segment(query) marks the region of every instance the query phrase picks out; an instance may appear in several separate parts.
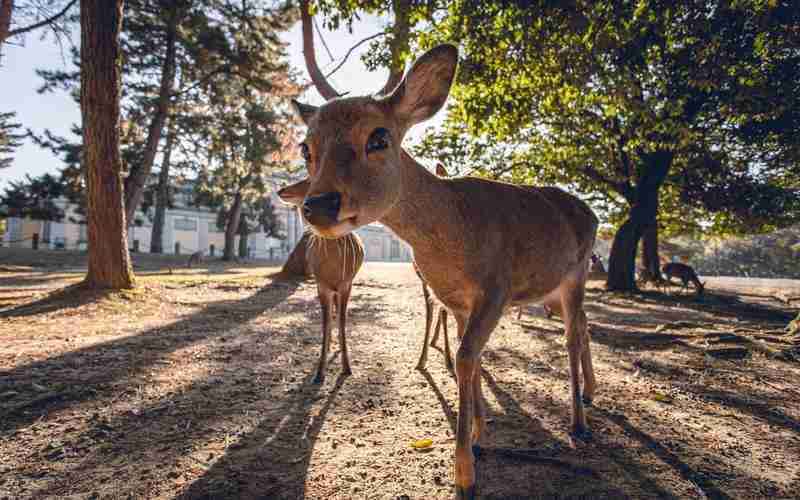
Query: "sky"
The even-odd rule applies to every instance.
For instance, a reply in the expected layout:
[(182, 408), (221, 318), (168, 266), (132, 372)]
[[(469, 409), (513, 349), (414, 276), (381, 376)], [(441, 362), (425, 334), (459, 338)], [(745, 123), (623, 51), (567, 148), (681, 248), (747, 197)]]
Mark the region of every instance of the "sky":
[[(67, 136), (71, 125), (80, 121), (80, 109), (67, 93), (59, 92), (40, 95), (36, 91), (43, 81), (35, 73), (35, 69), (70, 69), (66, 47), (63, 51), (50, 35), (43, 40), (38, 32), (27, 36), (23, 45), (6, 44), (3, 48), (2, 66), (0, 66), (0, 112), (17, 111), (17, 121), (39, 133), (48, 128), (57, 134)], [(383, 16), (366, 16), (354, 24), (352, 35), (345, 29), (334, 32), (327, 31), (319, 24), (324, 39), (335, 59), (333, 63), (317, 36), (315, 44), (318, 62), (324, 71), (333, 67), (357, 41), (381, 31), (389, 19)], [(370, 46), (368, 42), (354, 51), (343, 66), (329, 79), (338, 92), (348, 92), (352, 95), (367, 94), (377, 91), (386, 80), (387, 74), (385, 70), (369, 73), (360, 60), (360, 55)], [(10, 181), (22, 179), (27, 173), (34, 176), (49, 172), (56, 172), (62, 165), (61, 161), (51, 153), (28, 142), (17, 150), (12, 167), (0, 171), (0, 188)], [(288, 51), (290, 61), (305, 81), (308, 76), (303, 61), (300, 22), (281, 37), (289, 43)], [(312, 86), (300, 99), (311, 104), (321, 104), (323, 100)], [(419, 125), (411, 135), (417, 134), (423, 129)], [(73, 37), (77, 39), (79, 34), (74, 33)]]

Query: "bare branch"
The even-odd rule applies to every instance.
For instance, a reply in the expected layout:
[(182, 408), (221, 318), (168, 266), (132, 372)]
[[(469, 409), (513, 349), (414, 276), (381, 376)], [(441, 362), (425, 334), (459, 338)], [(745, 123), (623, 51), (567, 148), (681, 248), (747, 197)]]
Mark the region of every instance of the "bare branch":
[(306, 66), (312, 81), (317, 90), (325, 100), (330, 100), (340, 95), (331, 85), (320, 69), (317, 63), (314, 47), (312, 19), (309, 10), (309, 0), (301, 0), (300, 4), (302, 29), (303, 47), (303, 52)]
[(71, 0), (62, 10), (52, 16), (34, 24), (13, 30), (8, 32), (8, 37), (14, 36), (34, 30), (54, 22), (65, 15), (72, 6), (76, 4), (78, 0)]
[(324, 39), (324, 38), (321, 31), (315, 18), (314, 17), (313, 22), (314, 26), (318, 35), (323, 46), (326, 50), (331, 61), (331, 62), (335, 60), (335, 59), (332, 53)]
[(389, 33), (385, 32), (380, 32), (365, 38), (361, 40), (354, 45), (349, 49), (345, 55), (337, 65), (329, 72), (325, 76), (327, 79), (331, 76), (337, 71), (345, 64), (347, 60), (354, 50), (368, 41), (369, 41), (382, 36), (385, 36)]
[(391, 49), (391, 59), (388, 78), (386, 83), (379, 93), (386, 94), (392, 91), (399, 84), (402, 79), (404, 71), (404, 67), (403, 54), (407, 52), (409, 48), (410, 26), (410, 0), (392, 0), (393, 8), (395, 17), (392, 29), (392, 39), (390, 43)]

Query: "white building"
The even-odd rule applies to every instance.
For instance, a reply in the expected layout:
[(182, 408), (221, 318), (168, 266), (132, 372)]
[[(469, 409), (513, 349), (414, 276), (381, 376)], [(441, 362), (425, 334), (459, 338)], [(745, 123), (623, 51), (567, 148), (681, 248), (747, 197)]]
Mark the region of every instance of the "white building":
[[(165, 253), (189, 255), (201, 250), (207, 257), (221, 256), (224, 246), (224, 230), (217, 228), (217, 212), (210, 209), (192, 205), (193, 186), (187, 183), (176, 190), (173, 207), (166, 210), (163, 234), (163, 249)], [(6, 231), (0, 243), (4, 246), (31, 248), (36, 238), (39, 248), (79, 250), (86, 250), (86, 225), (80, 222), (83, 218), (75, 212), (76, 207), (63, 198), (55, 202), (66, 214), (61, 222), (14, 218), (7, 219)], [(303, 222), (296, 209), (283, 204), (274, 191), (270, 195), (278, 219), (283, 239), (268, 237), (261, 231), (248, 235), (249, 257), (282, 261), (286, 258), (303, 234)], [(410, 262), (412, 257), (411, 248), (381, 224), (374, 223), (356, 230), (364, 242), (367, 260)], [(129, 249), (133, 252), (150, 252), (152, 221), (145, 213), (137, 212), (136, 217), (137, 223), (128, 229)], [(290, 182), (290, 177), (277, 174), (273, 179), (273, 187), (277, 188)], [(235, 247), (238, 255), (239, 236), (236, 236)]]

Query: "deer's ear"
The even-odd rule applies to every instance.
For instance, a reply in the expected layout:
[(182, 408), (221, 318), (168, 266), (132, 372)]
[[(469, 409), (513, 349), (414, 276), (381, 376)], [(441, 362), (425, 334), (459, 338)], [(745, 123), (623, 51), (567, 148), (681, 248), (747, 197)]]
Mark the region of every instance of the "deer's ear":
[(302, 205), (309, 187), (310, 182), (308, 178), (306, 178), (294, 184), (290, 185), (278, 190), (277, 194), (283, 202), (296, 206)]
[(455, 75), (458, 59), (458, 50), (454, 45), (444, 44), (433, 48), (421, 56), (412, 66), (401, 82), (387, 99), (396, 116), (408, 127), (428, 119), (442, 108), (446, 100)]
[(295, 112), (307, 126), (312, 116), (315, 114), (318, 109), (318, 107), (302, 103), (294, 99), (291, 99), (292, 107)]

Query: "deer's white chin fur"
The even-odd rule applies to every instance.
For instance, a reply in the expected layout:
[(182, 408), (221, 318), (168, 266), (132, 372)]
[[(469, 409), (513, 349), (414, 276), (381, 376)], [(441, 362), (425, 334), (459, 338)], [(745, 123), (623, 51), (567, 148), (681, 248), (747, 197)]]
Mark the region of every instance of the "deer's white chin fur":
[(339, 238), (345, 236), (359, 227), (360, 227), (357, 217), (352, 217), (339, 221), (331, 226), (321, 227), (310, 225), (311, 230), (317, 235), (324, 238), (333, 239)]

